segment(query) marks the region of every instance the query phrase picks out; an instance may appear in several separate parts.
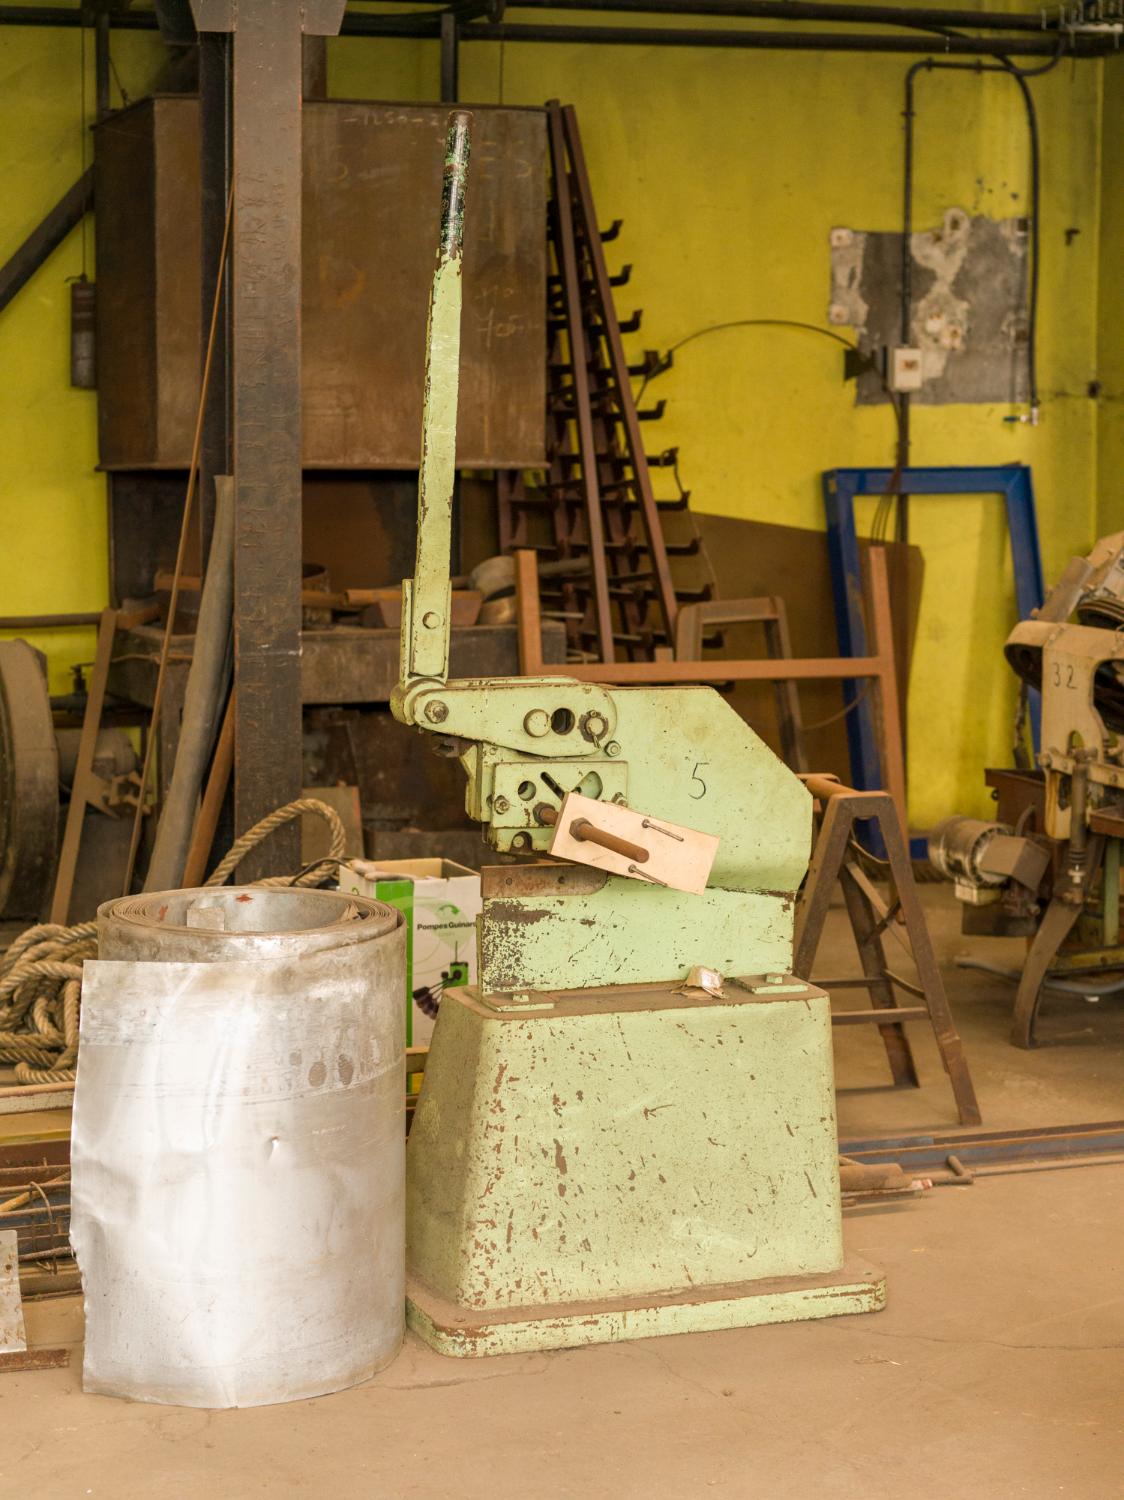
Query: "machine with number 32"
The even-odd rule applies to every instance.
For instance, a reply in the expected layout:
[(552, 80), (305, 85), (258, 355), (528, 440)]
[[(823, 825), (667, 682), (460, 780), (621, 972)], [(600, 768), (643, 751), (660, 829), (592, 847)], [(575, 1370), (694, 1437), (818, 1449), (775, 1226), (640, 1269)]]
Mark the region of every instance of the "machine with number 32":
[(988, 771), (1000, 818), (995, 823), (960, 817), (947, 820), (930, 834), (930, 857), (938, 870), (956, 883), (966, 933), (1030, 938), (1030, 946), (1017, 981), (1011, 1041), (1020, 1048), (1033, 1046), (1042, 996), (1051, 988), (1093, 1000), (1124, 990), (1120, 876), (1124, 815), (1124, 531), (1101, 538), (1086, 557), (1074, 558), (1033, 618), (1016, 624), (1005, 645), (1006, 658), (1025, 683), (1042, 694), (1041, 742), (1037, 769)]

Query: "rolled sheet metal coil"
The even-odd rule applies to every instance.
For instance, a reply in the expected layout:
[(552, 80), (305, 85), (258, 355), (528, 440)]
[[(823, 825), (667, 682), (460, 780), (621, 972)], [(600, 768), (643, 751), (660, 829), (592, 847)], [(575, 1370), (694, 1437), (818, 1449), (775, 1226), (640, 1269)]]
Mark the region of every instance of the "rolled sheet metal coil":
[(155, 893), (108, 903), (99, 910), (99, 959), (86, 963), (73, 1128), (71, 1238), (83, 1277), (86, 1305), (85, 1388), (105, 1394), (202, 1407), (249, 1406), (310, 1397), (357, 1384), (388, 1364), (402, 1343), (404, 1299), (404, 927), (399, 913), (381, 903), (337, 892), (253, 887)]
[(394, 930), (400, 915), (386, 904), (355, 895), (306, 888), (250, 887), (206, 887), (125, 897), (104, 904), (98, 911), (99, 956), (105, 959), (208, 962), (301, 956), (358, 942), (368, 942)]

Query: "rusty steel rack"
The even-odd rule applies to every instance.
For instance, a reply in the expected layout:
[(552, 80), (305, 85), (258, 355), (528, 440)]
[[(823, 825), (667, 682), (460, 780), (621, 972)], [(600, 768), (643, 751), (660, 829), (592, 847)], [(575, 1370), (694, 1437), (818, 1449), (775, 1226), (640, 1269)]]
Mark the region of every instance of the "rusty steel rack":
[[(612, 289), (628, 283), (631, 265), (610, 276), (602, 246), (619, 235), (620, 220), (603, 233), (599, 230), (575, 110), (556, 101), (546, 106), (553, 184), (549, 227), (554, 269), (548, 280), (547, 467), (539, 483), (529, 483), (524, 473), (508, 472), (499, 475), (498, 494), (501, 547), (506, 551), (530, 547), (545, 561), (569, 562), (573, 566), (542, 573), (543, 613), (565, 620), (570, 654), (583, 661), (650, 660), (673, 648), (679, 604), (709, 600), (716, 590), (704, 562), (702, 579), (677, 576), (673, 558), (702, 558), (700, 538), (688, 508), (689, 494), (678, 483), (676, 449), (647, 453), (641, 426), (662, 416), (664, 402), (641, 411), (633, 394), (631, 379), (651, 372), (656, 356), (648, 353), (640, 365), (629, 365), (621, 336), (640, 328), (641, 312), (619, 320)], [(669, 498), (656, 498), (652, 469), (672, 470), (677, 493)]]
[(0, 1229), (14, 1229), (17, 1235), (18, 1259), (21, 1270), (42, 1270), (54, 1273), (73, 1267), (73, 1260), (69, 1242), (70, 1202), (70, 1175), (67, 1163), (48, 1164), (45, 1160), (35, 1165), (0, 1165)]

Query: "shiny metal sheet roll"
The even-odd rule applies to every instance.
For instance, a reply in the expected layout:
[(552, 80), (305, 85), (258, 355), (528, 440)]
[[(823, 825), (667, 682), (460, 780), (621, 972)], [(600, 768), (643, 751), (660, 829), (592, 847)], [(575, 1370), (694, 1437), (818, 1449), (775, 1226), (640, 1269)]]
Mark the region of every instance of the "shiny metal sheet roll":
[(319, 1395), (361, 1382), (394, 1359), (403, 1333), (404, 1228), (403, 1013), (405, 932), (398, 913), (380, 903), (335, 892), (250, 887), (159, 893), (107, 903), (99, 912), (99, 959), (85, 964), (72, 1150), (72, 1241), (82, 1274), (86, 1308), (85, 1389), (135, 1399), (208, 1407), (258, 1405)]

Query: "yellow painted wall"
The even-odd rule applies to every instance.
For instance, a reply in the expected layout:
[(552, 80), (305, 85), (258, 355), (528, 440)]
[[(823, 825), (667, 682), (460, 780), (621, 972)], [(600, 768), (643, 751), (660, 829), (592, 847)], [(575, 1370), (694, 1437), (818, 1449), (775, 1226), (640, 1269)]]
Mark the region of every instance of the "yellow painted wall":
[(1124, 247), (1124, 162), (1119, 153), (1124, 136), (1124, 69), (1106, 69), (1102, 121), (1102, 204), (1098, 309), (1099, 364), (1097, 373), (1102, 385), (1098, 408), (1098, 532), (1103, 534), (1124, 529), (1124, 279), (1121, 274), (1121, 252)]
[[(547, 46), (475, 44), (462, 48), (462, 98), (535, 105), (554, 95), (577, 106), (601, 218), (626, 220), (611, 257), (636, 267), (622, 304), (645, 308), (645, 325), (630, 347), (664, 347), (701, 327), (740, 316), (826, 320), (831, 226), (894, 229), (900, 220), (902, 58)], [(1101, 66), (1066, 64), (1032, 85), (1040, 108), (1044, 186), (1040, 382), (1045, 399), (1039, 428), (1005, 424), (1006, 407), (917, 408), (914, 423), (916, 464), (1029, 462), (1034, 469), (1047, 577), (1096, 530), (1098, 421), (1085, 387), (1096, 371)], [(819, 473), (830, 466), (892, 463), (894, 423), (885, 407), (855, 409), (836, 347), (811, 335), (744, 329), (693, 343), (652, 390), (670, 401), (658, 441), (681, 446), (683, 476), (699, 509), (813, 527), (821, 525)], [(93, 397), (68, 388), (65, 278), (80, 269), (75, 235), (0, 320), (0, 357), (27, 393), (0, 406), (0, 474), (9, 542), (0, 558), (1, 611), (93, 609), (105, 596), (104, 488), (95, 475)], [(926, 553), (927, 573), (910, 711), (912, 818), (920, 827), (951, 810), (987, 811), (980, 769), (1007, 760), (1014, 687), (1000, 651), (1015, 606), (999, 502), (989, 497), (914, 502), (913, 534)], [(1026, 211), (1027, 137), (1017, 89), (1007, 78), (949, 75), (920, 80), (915, 223), (928, 226), (952, 203), (1001, 216)], [(76, 34), (7, 30), (0, 60), (0, 138), (21, 154), (9, 183), (2, 245), (10, 248), (78, 171)], [(349, 39), (330, 42), (329, 88), (336, 97), (436, 99), (438, 61), (436, 44)], [(113, 56), (131, 92), (160, 59), (155, 37), (114, 33)], [(69, 636), (49, 640), (55, 675), (90, 647)]]
[[(81, 274), (83, 231), (75, 230), (0, 315), (0, 519), (0, 614), (83, 613), (104, 607), (108, 593), (105, 480), (96, 471), (96, 394), (69, 385), (69, 279)], [(4, 27), (0, 56), (0, 177), (4, 184), (0, 222), (0, 256), (5, 260), (75, 181), (93, 149), (82, 124), (93, 120), (93, 49), (90, 37), (84, 49), (80, 31)], [(113, 55), (122, 82), (131, 96), (144, 91), (163, 59), (160, 39), (141, 33), (114, 34)], [(48, 654), (51, 691), (68, 691), (71, 664), (92, 659), (94, 631), (69, 629), (34, 634), (28, 638)], [(93, 218), (85, 225), (88, 270), (93, 275)], [(84, 50), (86, 83), (85, 111), (82, 90)]]

